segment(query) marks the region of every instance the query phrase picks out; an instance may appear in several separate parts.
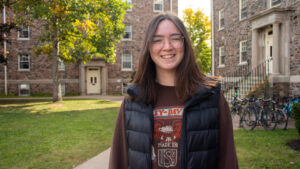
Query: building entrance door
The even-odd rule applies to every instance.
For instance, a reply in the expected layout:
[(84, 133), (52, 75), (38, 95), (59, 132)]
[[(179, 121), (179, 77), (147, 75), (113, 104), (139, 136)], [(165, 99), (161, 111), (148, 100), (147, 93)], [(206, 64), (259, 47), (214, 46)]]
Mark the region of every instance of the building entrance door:
[(266, 64), (266, 72), (267, 74), (271, 74), (273, 71), (273, 62), (272, 58), (273, 54), (273, 32), (272, 28), (268, 28), (267, 30), (266, 28), (265, 35), (265, 60), (267, 61)]
[(98, 68), (87, 68), (87, 80), (86, 78), (87, 86), (87, 94), (100, 94), (100, 69)]

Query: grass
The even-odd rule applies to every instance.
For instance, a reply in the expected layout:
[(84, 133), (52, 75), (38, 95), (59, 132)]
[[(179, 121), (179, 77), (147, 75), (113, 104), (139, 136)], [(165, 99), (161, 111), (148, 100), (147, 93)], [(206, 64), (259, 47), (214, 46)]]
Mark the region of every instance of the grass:
[(7, 104), (0, 101), (0, 168), (6, 169), (27, 168), (29, 169), (34, 168), (42, 169), (47, 168), (72, 168), (90, 158), (107, 149), (111, 144), (112, 137), (115, 121), (120, 104), (99, 100), (67, 100), (62, 103), (52, 103), (48, 101), (43, 102), (39, 101), (32, 102), (27, 100), (26, 102)]
[(294, 151), (289, 147), (285, 145), (287, 141), (295, 139), (299, 139), (299, 136), (295, 129), (289, 129), (285, 131), (283, 130), (268, 131), (260, 130), (247, 131), (243, 130), (238, 130), (234, 131), (235, 142), (236, 146), (237, 154), (239, 162), (239, 167), (242, 169), (261, 169), (265, 168), (272, 169), (289, 169), (287, 168), (300, 169), (300, 152)]

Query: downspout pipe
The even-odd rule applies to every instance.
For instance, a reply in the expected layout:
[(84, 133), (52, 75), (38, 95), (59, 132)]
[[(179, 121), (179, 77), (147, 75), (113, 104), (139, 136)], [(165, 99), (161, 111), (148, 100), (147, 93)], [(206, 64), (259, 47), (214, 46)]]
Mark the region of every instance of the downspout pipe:
[(170, 0), (170, 11), (172, 14), (173, 10), (172, 0)]
[(214, 7), (214, 0), (209, 1), (211, 2), (211, 46), (212, 44), (211, 51), (211, 72), (212, 76), (215, 76), (215, 69), (214, 62), (215, 58), (214, 49), (215, 48), (214, 45), (214, 9), (213, 11)]
[[(5, 93), (6, 97), (8, 95), (7, 90), (7, 64), (4, 64), (4, 83)], [(3, 34), (4, 38), (4, 52), (3, 54), (4, 56), (5, 61), (7, 57), (6, 55), (7, 51), (6, 53), (6, 37), (7, 37), (6, 33)], [(4, 4), (3, 11), (3, 23), (6, 24), (6, 7)]]

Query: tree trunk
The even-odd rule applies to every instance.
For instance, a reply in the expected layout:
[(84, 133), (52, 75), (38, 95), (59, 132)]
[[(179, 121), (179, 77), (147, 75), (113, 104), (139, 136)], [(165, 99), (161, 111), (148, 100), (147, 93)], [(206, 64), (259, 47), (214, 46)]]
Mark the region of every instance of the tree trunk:
[(52, 37), (52, 60), (53, 78), (53, 102), (62, 101), (61, 90), (61, 84), (59, 83), (58, 70), (58, 62), (59, 48), (59, 44), (57, 38), (57, 29), (56, 22), (56, 18), (54, 15), (53, 19), (53, 23), (54, 31)]

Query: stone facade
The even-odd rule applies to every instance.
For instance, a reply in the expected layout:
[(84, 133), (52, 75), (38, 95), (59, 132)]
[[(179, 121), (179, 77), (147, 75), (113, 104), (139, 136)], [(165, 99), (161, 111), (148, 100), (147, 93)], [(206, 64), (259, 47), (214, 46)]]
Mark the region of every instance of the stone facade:
[[(130, 24), (132, 29), (132, 40), (123, 40), (117, 46), (116, 60), (115, 63), (107, 63), (103, 60), (99, 59), (93, 59), (91, 62), (84, 64), (85, 63), (65, 64), (65, 70), (59, 70), (59, 76), (60, 82), (65, 85), (65, 94), (73, 94), (80, 93), (82, 96), (88, 94), (88, 88), (89, 76), (87, 71), (91, 68), (95, 69), (99, 72), (100, 90), (94, 93), (97, 94), (121, 94), (124, 89), (122, 87), (132, 80), (133, 75), (138, 67), (138, 62), (144, 38), (144, 33), (149, 22), (153, 17), (162, 12), (155, 12), (153, 4), (155, 0), (132, 0), (132, 10), (128, 10), (124, 19), (124, 24)], [(22, 40), (18, 39), (18, 33), (15, 29), (10, 34), (9, 39), (10, 43), (8, 43), (7, 48), (9, 55), (7, 67), (7, 84), (8, 94), (20, 95), (20, 84), (28, 84), (30, 88), (30, 94), (35, 94), (52, 93), (52, 61), (47, 56), (43, 55), (36, 57), (32, 49), (36, 43), (40, 30), (30, 27), (30, 36), (29, 40)], [(164, 4), (164, 12), (169, 11), (178, 15), (178, 0), (163, 0)], [(124, 52), (130, 53), (132, 57), (132, 69), (128, 70), (122, 70), (122, 56)], [(28, 54), (30, 60), (29, 63), (29, 70), (19, 70), (19, 55), (24, 53)], [(0, 74), (0, 94), (4, 94), (4, 71), (3, 66), (1, 63)], [(2, 51), (3, 46), (1, 46)]]
[[(212, 27), (213, 35), (213, 68), (214, 75), (226, 77), (229, 73), (239, 69), (239, 67), (246, 64), (252, 69), (269, 58), (273, 59), (271, 67), (272, 71), (270, 75), (271, 81), (276, 86), (289, 86), (289, 90), (285, 93), (290, 95), (299, 94), (300, 74), (300, 42), (299, 44), (300, 36), (300, 0), (217, 0), (213, 0), (212, 4), (213, 18), (212, 16), (213, 28)], [(247, 41), (246, 52), (247, 58), (242, 63), (240, 58), (241, 52), (240, 41)], [(225, 53), (225, 64), (220, 66), (219, 50), (224, 45)], [(219, 11), (224, 9), (224, 29), (219, 29)], [(245, 17), (241, 18), (241, 14), (245, 14)]]

